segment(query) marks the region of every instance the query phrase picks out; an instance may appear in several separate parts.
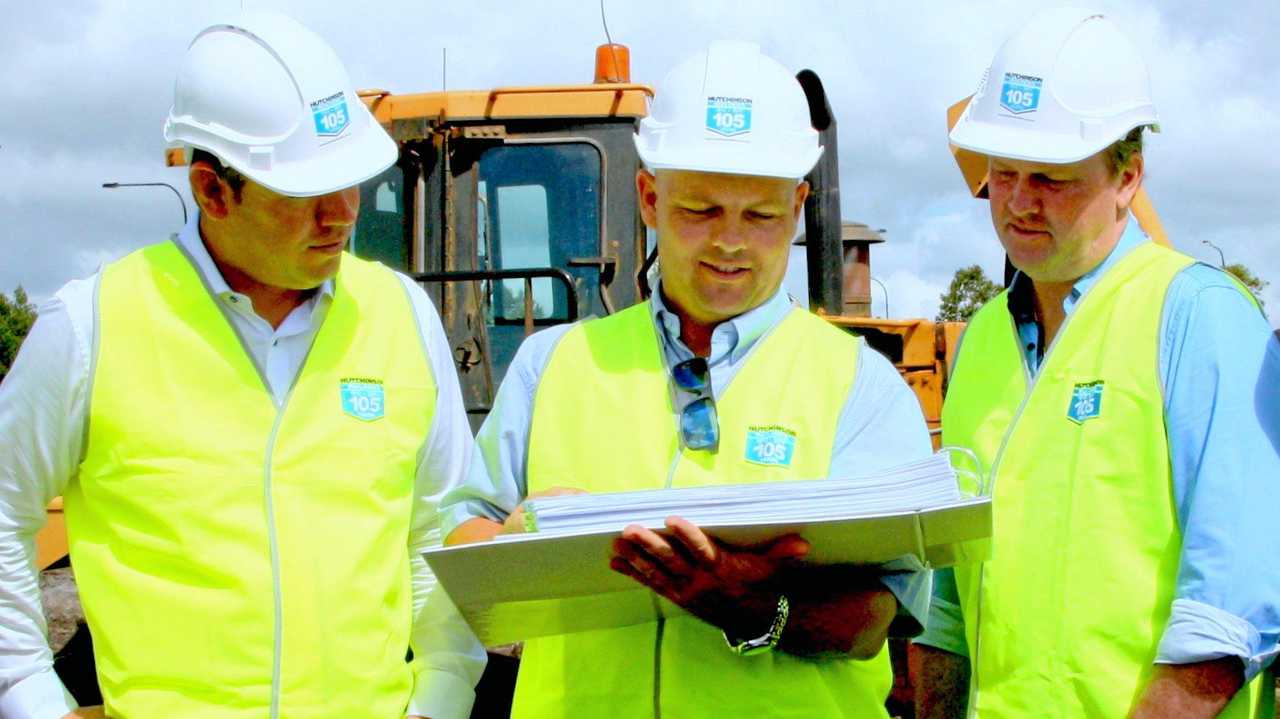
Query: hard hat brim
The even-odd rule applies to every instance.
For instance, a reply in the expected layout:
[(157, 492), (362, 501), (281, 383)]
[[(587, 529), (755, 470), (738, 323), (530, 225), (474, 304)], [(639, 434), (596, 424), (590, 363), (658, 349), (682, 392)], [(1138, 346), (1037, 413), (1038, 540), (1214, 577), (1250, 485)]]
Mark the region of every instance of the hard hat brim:
[(716, 149), (701, 148), (696, 157), (690, 152), (666, 152), (650, 150), (637, 134), (633, 139), (641, 160), (650, 171), (679, 170), (719, 174), (802, 179), (812, 170), (821, 156), (823, 148), (816, 145), (800, 153), (754, 147), (746, 147), (728, 141)]
[(1111, 143), (1110, 139), (1088, 141), (1078, 136), (1056, 135), (1048, 139), (1043, 131), (1025, 129), (1004, 124), (987, 123), (969, 119), (967, 111), (949, 135), (950, 142), (960, 148), (985, 155), (1008, 159), (1055, 164), (1068, 164), (1083, 160), (1107, 148)]
[(278, 194), (294, 197), (308, 197), (329, 194), (360, 184), (380, 174), (396, 162), (398, 151), (396, 144), (381, 127), (377, 126), (373, 116), (369, 115), (366, 120), (372, 126), (343, 138), (336, 139), (308, 160), (284, 163), (263, 172), (236, 162), (229, 162), (240, 173)]

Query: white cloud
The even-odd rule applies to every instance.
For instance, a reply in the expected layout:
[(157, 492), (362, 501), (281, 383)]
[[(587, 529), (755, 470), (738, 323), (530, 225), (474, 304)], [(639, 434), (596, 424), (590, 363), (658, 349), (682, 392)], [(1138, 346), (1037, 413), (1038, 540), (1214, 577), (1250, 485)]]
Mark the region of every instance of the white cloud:
[[(680, 58), (716, 38), (751, 38), (792, 68), (810, 67), (821, 74), (838, 117), (844, 216), (888, 230), (888, 242), (873, 251), (873, 271), (889, 288), (894, 314), (934, 315), (937, 297), (956, 268), (976, 262), (998, 278), (1003, 264), (982, 202), (968, 199), (946, 147), (943, 109), (972, 91), (1003, 36), (1048, 2), (890, 3), (748, 0), (631, 3), (608, 0), (606, 6), (612, 36), (632, 49), (633, 78), (653, 84)], [(22, 283), (39, 296), (86, 270), (87, 261), (156, 239), (171, 230), (178, 212), (163, 190), (102, 191), (101, 181), (162, 179), (180, 185), (182, 174), (162, 168), (160, 126), (170, 101), (174, 70), (190, 37), (219, 13), (239, 7), (239, 0), (214, 0), (204, 3), (78, 1), (26, 4), (8, 8), (0, 38), (7, 55), (0, 76), (11, 111), (0, 115), (0, 291)], [(1266, 301), (1280, 319), (1280, 255), (1275, 244), (1280, 221), (1275, 188), (1280, 186), (1280, 102), (1273, 88), (1280, 71), (1279, 24), (1274, 0), (1203, 3), (1193, 0), (1102, 0), (1100, 4), (1134, 37), (1150, 66), (1165, 133), (1152, 139), (1148, 158), (1149, 190), (1176, 245), (1200, 259), (1217, 258), (1201, 239), (1209, 239), (1272, 283)], [(361, 6), (291, 0), (244, 0), (245, 5), (277, 7), (325, 35), (346, 62), (356, 85), (410, 92), (437, 90), (441, 84), (441, 48), (448, 48), (448, 83), (451, 89), (590, 81), (594, 46), (605, 41), (596, 2), (517, 3), (483, 0), (465, 4), (388, 1)]]

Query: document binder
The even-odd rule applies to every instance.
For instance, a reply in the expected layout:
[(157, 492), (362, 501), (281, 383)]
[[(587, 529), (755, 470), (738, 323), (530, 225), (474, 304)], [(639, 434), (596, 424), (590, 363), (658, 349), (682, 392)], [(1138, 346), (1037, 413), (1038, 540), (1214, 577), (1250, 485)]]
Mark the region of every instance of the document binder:
[[(763, 485), (742, 485), (599, 495), (580, 495), (532, 502), (529, 510), (537, 515), (538, 532), (503, 536), (489, 542), (431, 549), (423, 554), (442, 586), (483, 643), (495, 645), (550, 635), (632, 625), (681, 614), (682, 610), (608, 567), (611, 545), (627, 523), (629, 502), (651, 505), (634, 511), (639, 523), (659, 530), (667, 514), (682, 514), (723, 543), (748, 546), (790, 533), (798, 533), (812, 545), (805, 563), (876, 565), (888, 572), (984, 560), (993, 523), (989, 496), (960, 497), (948, 460), (938, 454), (926, 469), (945, 472), (944, 477), (921, 480), (930, 483), (949, 482), (947, 497), (926, 490), (919, 493), (933, 498), (922, 506), (903, 496), (890, 480), (927, 463), (919, 463), (861, 480), (812, 480)], [(775, 496), (781, 505), (796, 505), (790, 500), (827, 492), (834, 482), (872, 487), (861, 503), (880, 506), (874, 511), (842, 508), (828, 498), (806, 510), (790, 508), (790, 519), (779, 517), (771, 507), (760, 506), (753, 512), (743, 510), (741, 496)], [(608, 510), (593, 512), (592, 505), (610, 503)], [(859, 496), (849, 496), (849, 505), (859, 505)], [(680, 511), (684, 500), (692, 500), (687, 512)], [(884, 505), (897, 503), (898, 509), (884, 509)], [(912, 480), (898, 483), (907, 486), (918, 483)], [(655, 498), (671, 501), (654, 505)]]

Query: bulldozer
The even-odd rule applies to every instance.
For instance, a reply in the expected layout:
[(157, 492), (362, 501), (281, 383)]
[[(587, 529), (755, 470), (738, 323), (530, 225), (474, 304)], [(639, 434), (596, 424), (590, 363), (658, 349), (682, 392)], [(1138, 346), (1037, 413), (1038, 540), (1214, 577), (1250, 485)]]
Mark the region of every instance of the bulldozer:
[[(597, 48), (593, 83), (398, 94), (379, 89), (361, 90), (359, 95), (401, 150), (396, 165), (361, 185), (361, 211), (348, 250), (413, 276), (429, 293), (443, 320), (473, 430), (481, 425), (520, 342), (539, 328), (612, 313), (644, 300), (652, 290), (656, 247), (641, 221), (633, 182), (640, 163), (632, 138), (654, 92), (650, 86), (630, 82), (628, 47), (610, 44)], [(792, 296), (835, 325), (865, 338), (869, 345), (890, 359), (916, 394), (937, 447), (949, 367), (964, 323), (871, 317), (870, 251), (884, 237), (867, 225), (842, 220), (839, 196), (839, 159), (836, 121), (819, 76), (807, 69), (797, 74), (825, 152), (807, 179), (812, 189), (804, 211), (804, 231), (791, 250)], [(507, 716), (517, 662), (508, 652), (491, 656), (490, 666), (478, 690), (474, 717)], [(60, 498), (48, 507), (49, 522), (36, 538), (39, 568), (66, 561), (67, 547)], [(903, 644), (891, 645), (896, 678), (889, 708), (897, 716), (911, 716), (911, 688)], [(986, 158), (952, 147), (954, 157), (973, 196), (985, 198)], [(1144, 194), (1135, 213), (1149, 234), (1168, 244)], [(169, 150), (165, 162), (172, 167), (185, 163), (181, 150)], [(948, 109), (949, 127), (958, 118), (969, 98)]]

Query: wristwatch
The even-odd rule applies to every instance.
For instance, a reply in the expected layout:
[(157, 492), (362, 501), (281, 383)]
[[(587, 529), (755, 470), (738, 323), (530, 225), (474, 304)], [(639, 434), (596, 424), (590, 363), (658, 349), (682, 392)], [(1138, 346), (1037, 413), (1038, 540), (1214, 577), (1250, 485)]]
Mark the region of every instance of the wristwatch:
[(789, 615), (789, 602), (785, 595), (780, 595), (778, 601), (773, 621), (767, 633), (758, 637), (750, 639), (743, 639), (732, 637), (726, 632), (722, 630), (722, 634), (730, 650), (740, 656), (751, 656), (772, 651), (777, 645), (785, 628)]

